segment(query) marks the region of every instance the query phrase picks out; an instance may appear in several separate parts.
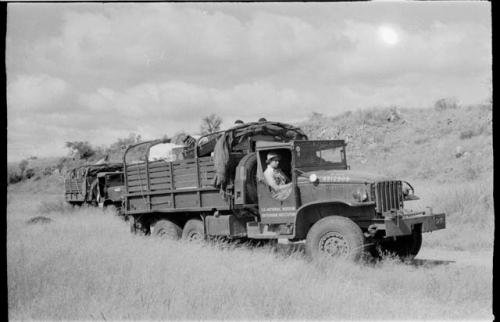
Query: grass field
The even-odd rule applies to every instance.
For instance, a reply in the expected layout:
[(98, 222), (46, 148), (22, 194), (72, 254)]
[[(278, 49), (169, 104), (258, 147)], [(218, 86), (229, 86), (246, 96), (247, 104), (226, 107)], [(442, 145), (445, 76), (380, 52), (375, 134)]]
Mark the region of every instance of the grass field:
[[(426, 262), (422, 265), (405, 264), (389, 259), (380, 263), (308, 262), (300, 252), (291, 253), (282, 248), (275, 252), (270, 248), (250, 248), (224, 244), (187, 244), (131, 235), (126, 224), (110, 212), (89, 208), (71, 209), (63, 204), (60, 178), (50, 177), (37, 181), (9, 186), (7, 212), (8, 307), (10, 320), (173, 320), (225, 319), (266, 320), (270, 319), (307, 320), (440, 319), (492, 320), (492, 265)], [(438, 204), (448, 215), (448, 229), (424, 235), (424, 248), (471, 250), (491, 250), (493, 241), (493, 214), (492, 181), (460, 185), (428, 185), (417, 194), (439, 210)], [(27, 222), (39, 216), (50, 218), (50, 222)], [(416, 201), (415, 208), (427, 205)]]
[[(274, 319), (297, 320), (373, 320), (377, 319), (416, 320), (492, 320), (492, 259), (494, 224), (493, 192), (492, 105), (459, 106), (450, 110), (426, 109), (400, 109), (395, 119), (389, 121), (386, 115), (394, 110), (362, 110), (335, 117), (317, 115), (300, 125), (312, 139), (349, 138), (348, 161), (353, 169), (384, 174), (410, 181), (421, 200), (405, 203), (406, 208), (421, 210), (430, 205), (435, 212), (446, 212), (448, 228), (424, 235), (422, 254), (433, 252), (443, 257), (433, 260), (423, 257), (409, 264), (390, 259), (378, 263), (308, 262), (300, 252), (291, 252), (281, 244), (277, 250), (270, 248), (252, 248), (223, 244), (187, 244), (131, 235), (127, 224), (109, 212), (88, 208), (73, 209), (64, 204), (62, 177), (41, 175), (8, 187), (7, 207), (8, 317), (13, 320), (180, 320), (221, 319), (267, 320)], [(40, 168), (56, 164), (54, 160), (30, 161), (29, 167)], [(472, 253), (479, 260), (470, 260)]]

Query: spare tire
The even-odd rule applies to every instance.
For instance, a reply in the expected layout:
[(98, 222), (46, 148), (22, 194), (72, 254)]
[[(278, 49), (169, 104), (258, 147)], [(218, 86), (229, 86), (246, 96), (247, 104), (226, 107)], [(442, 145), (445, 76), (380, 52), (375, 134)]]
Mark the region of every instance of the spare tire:
[(257, 197), (257, 177), (256, 179), (257, 171), (257, 158), (255, 152), (247, 155), (241, 159), (238, 165), (244, 168), (245, 178), (244, 186), (245, 192), (245, 199), (247, 204), (253, 203), (257, 203), (258, 198)]

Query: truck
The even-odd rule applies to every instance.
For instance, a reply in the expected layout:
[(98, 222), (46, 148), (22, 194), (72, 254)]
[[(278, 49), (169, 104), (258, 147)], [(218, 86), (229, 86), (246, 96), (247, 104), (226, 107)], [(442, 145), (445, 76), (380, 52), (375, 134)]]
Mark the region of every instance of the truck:
[(84, 204), (103, 208), (112, 207), (120, 210), (122, 203), (123, 175), (123, 164), (118, 162), (116, 163), (111, 163), (87, 165), (76, 167), (67, 172), (65, 178), (65, 201), (73, 205), (80, 206)]
[[(411, 184), (403, 180), (351, 170), (346, 158), (346, 142), (342, 140), (310, 140), (299, 128), (283, 123), (266, 121), (245, 124), (199, 138), (173, 161), (148, 161), (147, 152), (155, 145), (168, 143), (168, 140), (153, 140), (130, 146), (123, 155), (124, 188), (122, 210), (129, 220), (132, 232), (170, 239), (203, 240), (212, 237), (254, 240), (287, 240), (293, 243), (305, 243), (305, 253), (312, 258), (324, 256), (341, 257), (356, 261), (368, 254), (379, 257), (388, 252), (403, 258), (414, 258), (422, 247), (422, 233), (445, 229), (445, 213), (434, 213), (431, 208), (421, 211), (408, 210), (405, 206), (407, 202), (418, 199)], [(267, 157), (270, 153), (279, 154), (281, 169), (290, 180), (281, 192), (274, 191), (264, 177)], [(127, 155), (141, 144), (146, 155), (140, 163), (127, 160)]]

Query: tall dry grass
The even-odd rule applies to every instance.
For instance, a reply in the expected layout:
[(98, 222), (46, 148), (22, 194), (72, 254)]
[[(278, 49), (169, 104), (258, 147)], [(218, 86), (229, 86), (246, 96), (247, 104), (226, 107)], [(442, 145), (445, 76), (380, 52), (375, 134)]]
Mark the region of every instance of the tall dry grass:
[(428, 206), (432, 207), (434, 212), (445, 212), (447, 223), (446, 229), (424, 235), (424, 246), (442, 247), (447, 249), (472, 251), (481, 250), (493, 251), (494, 231), (494, 211), (493, 188), (493, 177), (483, 180), (454, 184), (442, 184), (430, 182), (415, 182), (416, 193), (421, 199), (417, 201), (407, 202), (406, 207), (423, 210)]
[[(252, 249), (221, 244), (187, 244), (131, 235), (126, 224), (111, 213), (90, 208), (66, 210), (58, 198), (19, 191), (9, 191), (7, 245), (9, 318), (19, 320), (101, 320), (232, 319), (287, 319), (364, 319), (491, 319), (491, 267), (458, 264), (413, 266), (389, 260), (378, 264), (355, 264), (339, 262), (307, 262), (300, 253), (273, 252), (269, 247)], [(44, 216), (53, 220), (44, 224), (26, 224), (33, 216)]]

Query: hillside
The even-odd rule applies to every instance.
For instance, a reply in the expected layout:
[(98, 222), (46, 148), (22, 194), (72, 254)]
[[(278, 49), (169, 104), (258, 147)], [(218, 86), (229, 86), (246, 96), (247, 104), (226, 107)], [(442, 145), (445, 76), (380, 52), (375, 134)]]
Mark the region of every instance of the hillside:
[[(352, 169), (374, 172), (409, 180), (426, 181), (431, 180), (439, 183), (476, 181), (491, 178), (493, 171), (492, 127), (492, 105), (487, 105), (461, 106), (440, 109), (432, 108), (409, 109), (397, 108), (374, 109), (353, 111), (336, 116), (330, 116), (314, 113), (306, 120), (296, 124), (303, 129), (311, 139), (348, 139), (347, 157)], [(37, 175), (52, 173), (59, 167), (62, 171), (82, 163), (69, 157), (65, 159), (54, 157), (50, 158), (29, 159), (27, 168), (32, 168)], [(88, 163), (94, 162), (108, 153), (110, 162), (121, 162), (123, 150), (118, 147), (128, 143), (135, 143), (132, 133), (131, 138), (120, 139), (109, 147), (100, 147), (98, 152)], [(8, 164), (9, 171), (19, 171), (18, 164)]]
[(398, 109), (394, 108), (363, 110), (347, 113), (334, 117), (313, 113), (308, 120), (298, 124), (312, 139), (348, 139), (347, 157), (352, 169), (365, 170), (412, 180), (434, 180), (438, 182), (454, 182), (479, 180), (492, 177), (493, 169), (492, 126), (492, 105), (477, 105), (443, 109)]

